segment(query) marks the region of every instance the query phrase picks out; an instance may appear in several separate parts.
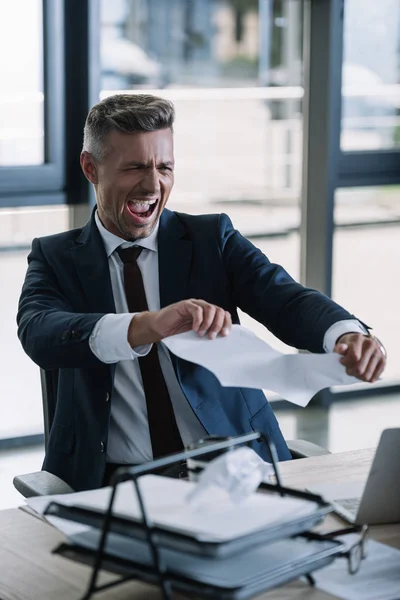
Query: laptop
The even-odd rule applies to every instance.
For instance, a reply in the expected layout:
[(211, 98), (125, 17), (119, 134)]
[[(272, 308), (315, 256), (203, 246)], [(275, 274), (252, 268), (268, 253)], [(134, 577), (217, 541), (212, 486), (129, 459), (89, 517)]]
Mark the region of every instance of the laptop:
[(308, 490), (322, 496), (333, 505), (335, 512), (350, 523), (358, 524), (384, 524), (400, 522), (400, 427), (383, 430), (367, 480), (347, 483), (328, 483), (309, 486)]

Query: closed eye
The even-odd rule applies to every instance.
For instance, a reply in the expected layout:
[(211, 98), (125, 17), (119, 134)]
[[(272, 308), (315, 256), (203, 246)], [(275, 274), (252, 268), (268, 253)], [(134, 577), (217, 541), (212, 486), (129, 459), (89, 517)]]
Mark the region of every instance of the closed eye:
[(139, 163), (134, 163), (130, 164), (124, 168), (122, 170), (126, 172), (133, 171), (144, 169), (146, 168), (146, 165)]
[(172, 164), (168, 163), (163, 163), (158, 166), (159, 170), (164, 171), (172, 171), (173, 169)]

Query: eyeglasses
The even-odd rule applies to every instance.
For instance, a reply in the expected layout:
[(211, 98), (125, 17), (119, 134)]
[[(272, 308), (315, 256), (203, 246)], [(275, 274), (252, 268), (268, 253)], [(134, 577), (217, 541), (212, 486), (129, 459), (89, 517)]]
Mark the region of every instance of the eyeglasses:
[(358, 533), (359, 537), (352, 545), (341, 552), (340, 556), (347, 558), (348, 564), (348, 572), (353, 575), (359, 570), (362, 560), (366, 558), (366, 548), (365, 550), (368, 530), (368, 525), (363, 525), (361, 526), (356, 526), (349, 528), (336, 530), (320, 536), (324, 539), (337, 539), (337, 537), (353, 533)]

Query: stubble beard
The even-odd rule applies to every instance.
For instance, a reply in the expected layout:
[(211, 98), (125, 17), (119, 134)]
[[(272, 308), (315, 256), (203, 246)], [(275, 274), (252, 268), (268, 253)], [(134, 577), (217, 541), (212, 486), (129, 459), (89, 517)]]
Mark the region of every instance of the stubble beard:
[(122, 237), (128, 241), (133, 242), (150, 236), (154, 230), (156, 226), (159, 219), (159, 215), (157, 214), (156, 218), (149, 224), (142, 227), (136, 226), (134, 235), (127, 225), (122, 215), (119, 219), (117, 216), (117, 221), (115, 224)]

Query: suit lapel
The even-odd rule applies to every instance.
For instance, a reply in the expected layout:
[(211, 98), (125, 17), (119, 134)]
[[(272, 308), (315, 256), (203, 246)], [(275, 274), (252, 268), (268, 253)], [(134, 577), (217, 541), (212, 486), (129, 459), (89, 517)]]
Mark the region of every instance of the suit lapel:
[(96, 225), (93, 212), (91, 219), (82, 230), (81, 234), (75, 242), (70, 251), (72, 256), (81, 285), (88, 300), (91, 311), (102, 313), (114, 313), (116, 312), (114, 303), (107, 257), (103, 241)]
[[(164, 209), (160, 219), (158, 239), (159, 279), (160, 289), (160, 304), (161, 308), (189, 297), (188, 292), (188, 284), (192, 254), (192, 243), (188, 236), (186, 228), (174, 212)], [(101, 236), (95, 223), (93, 214), (91, 219), (86, 225), (70, 250), (82, 288), (88, 300), (90, 308), (93, 312), (108, 313), (115, 313), (115, 307), (112, 290), (107, 256)]]
[(160, 219), (158, 239), (159, 277), (160, 291), (160, 306), (161, 308), (189, 297), (188, 292), (188, 284), (192, 255), (192, 242), (188, 237), (188, 233), (185, 226), (176, 214), (165, 208)]

